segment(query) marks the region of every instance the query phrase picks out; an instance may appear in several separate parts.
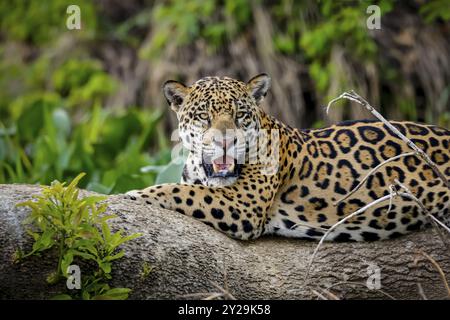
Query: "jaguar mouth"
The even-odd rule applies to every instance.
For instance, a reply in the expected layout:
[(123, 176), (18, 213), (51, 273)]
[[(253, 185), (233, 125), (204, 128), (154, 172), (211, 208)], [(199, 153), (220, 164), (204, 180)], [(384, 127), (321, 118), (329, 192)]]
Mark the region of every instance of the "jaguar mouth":
[(229, 156), (224, 156), (208, 161), (203, 161), (203, 165), (205, 170), (206, 175), (210, 178), (224, 178), (235, 177), (239, 176), (240, 170), (240, 166), (234, 158)]

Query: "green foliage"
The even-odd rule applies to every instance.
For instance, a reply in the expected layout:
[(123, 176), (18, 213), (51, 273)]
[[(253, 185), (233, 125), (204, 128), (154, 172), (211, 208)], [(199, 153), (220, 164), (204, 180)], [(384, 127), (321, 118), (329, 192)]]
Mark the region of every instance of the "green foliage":
[(52, 82), (53, 86), (60, 95), (68, 100), (66, 102), (69, 107), (88, 105), (90, 101), (96, 101), (114, 92), (117, 86), (116, 82), (106, 73), (102, 69), (100, 62), (95, 60), (86, 60), (70, 59), (63, 64), (53, 75)]
[(174, 0), (165, 2), (156, 5), (152, 12), (154, 35), (148, 46), (141, 49), (141, 56), (149, 58), (156, 58), (169, 43), (180, 45), (187, 44), (198, 38), (204, 38), (210, 49), (218, 48), (225, 40), (235, 36), (242, 27), (250, 21), (251, 14), (251, 6), (249, 2), (244, 0), (227, 0), (223, 1), (213, 0), (192, 0), (188, 1), (180, 0)]
[[(319, 92), (324, 93), (329, 89), (330, 79), (339, 77), (335, 68), (331, 67), (330, 56), (333, 46), (337, 44), (356, 59), (361, 61), (373, 61), (377, 52), (377, 48), (375, 43), (369, 35), (366, 23), (368, 16), (366, 12), (368, 3), (364, 1), (352, 2), (352, 7), (347, 3), (329, 0), (320, 1), (320, 8), (322, 15), (321, 19), (317, 23), (309, 25), (301, 35), (300, 40), (300, 44), (306, 55), (311, 60), (310, 69), (310, 74), (315, 81)], [(372, 3), (379, 6), (382, 14), (389, 12), (393, 7), (394, 0), (383, 0)], [(349, 84), (343, 84), (344, 87)]]
[(148, 262), (144, 262), (142, 265), (142, 269), (140, 275), (142, 279), (144, 279), (148, 277), (153, 270), (153, 268)]
[(144, 151), (150, 141), (157, 133), (156, 125), (162, 114), (141, 111), (134, 109), (121, 113), (115, 113), (101, 108), (98, 104), (90, 111), (85, 113), (83, 118), (77, 124), (67, 110), (59, 107), (57, 101), (49, 100), (40, 97), (27, 104), (26, 111), (20, 114), (15, 124), (9, 127), (2, 127), (0, 134), (0, 183), (13, 182), (49, 183), (54, 179), (62, 180), (73, 176), (77, 172), (84, 170), (88, 173), (89, 179), (83, 186), (102, 193), (116, 193), (148, 186), (154, 182), (155, 174), (140, 174), (140, 168), (152, 163), (165, 163), (167, 158), (157, 155), (153, 158)]
[[(155, 139), (160, 133), (157, 125), (162, 116), (160, 112), (135, 108), (110, 110), (101, 106), (116, 87), (116, 81), (104, 71), (99, 61), (88, 59), (76, 59), (72, 58), (55, 67), (50, 77), (40, 76), (28, 81), (27, 91), (17, 97), (5, 96), (6, 105), (0, 104), (0, 112), (6, 114), (0, 121), (0, 183), (20, 182), (48, 184), (55, 179), (62, 180), (72, 179), (77, 172), (86, 171), (88, 178), (81, 186), (102, 193), (117, 193), (153, 185), (156, 173), (141, 174), (140, 168), (151, 164), (156, 165), (168, 162), (168, 157), (163, 150), (151, 156), (146, 149), (149, 145), (158, 148), (163, 146), (151, 142), (156, 141), (164, 142), (164, 138)], [(35, 70), (41, 70), (44, 66), (52, 68), (44, 56), (35, 62), (28, 72), (34, 74)], [(54, 90), (44, 90), (48, 86)], [(25, 72), (22, 78), (28, 78)]]
[[(124, 256), (124, 251), (118, 249), (120, 245), (140, 236), (140, 234), (134, 234), (127, 236), (122, 235), (123, 231), (112, 232), (107, 222), (116, 216), (104, 214), (108, 205), (100, 202), (107, 198), (102, 196), (90, 196), (79, 198), (78, 183), (85, 174), (78, 175), (66, 188), (65, 184), (55, 181), (49, 186), (43, 186), (42, 195), (34, 196), (32, 200), (20, 203), (17, 205), (31, 208), (31, 213), (24, 223), (27, 227), (26, 231), (34, 240), (32, 250), (27, 253), (18, 252), (16, 258), (20, 261), (32, 255), (39, 255), (43, 252), (53, 248), (57, 248), (59, 257), (56, 269), (47, 279), (50, 284), (54, 284), (67, 277), (68, 267), (79, 260), (94, 264), (94, 271), (86, 276), (82, 271), (82, 288), (75, 298), (90, 299), (127, 299), (130, 289), (124, 288), (110, 288), (107, 282), (111, 279), (112, 262)], [(56, 296), (57, 299), (63, 299), (74, 298), (67, 294)]]
[[(103, 193), (117, 193), (148, 186), (154, 183), (157, 173), (142, 174), (139, 168), (150, 165), (161, 165), (170, 161), (166, 152), (166, 140), (158, 127), (162, 114), (154, 109), (118, 106), (113, 108), (106, 108), (107, 99), (118, 90), (118, 81), (105, 71), (102, 62), (89, 57), (85, 48), (81, 47), (58, 56), (61, 45), (59, 40), (72, 41), (88, 40), (95, 36), (99, 39), (101, 34), (97, 34), (98, 9), (91, 1), (50, 0), (46, 1), (3, 1), (0, 5), (0, 36), (7, 41), (0, 42), (0, 183), (11, 183), (15, 182), (48, 184), (55, 179), (62, 181), (73, 179), (78, 172), (85, 171), (88, 177), (80, 184), (84, 188)], [(81, 10), (82, 30), (68, 31), (65, 24), (67, 16), (66, 9), (69, 4), (79, 5)], [(37, 52), (36, 57), (28, 58), (28, 46)], [(104, 28), (104, 21), (98, 25)]]
[(450, 5), (448, 0), (429, 0), (423, 4), (420, 9), (420, 14), (423, 15), (426, 22), (430, 23), (441, 18), (444, 22), (450, 20)]
[(185, 156), (174, 157), (167, 165), (152, 166), (148, 166), (141, 168), (141, 172), (145, 173), (152, 172), (157, 173), (157, 177), (155, 182), (156, 184), (171, 183), (176, 183), (180, 181), (184, 165), (186, 158)]
[(95, 31), (97, 23), (94, 6), (92, 2), (88, 0), (62, 0), (40, 1), (23, 0), (19, 1), (0, 1), (0, 32), (9, 39), (25, 41), (36, 44), (46, 43), (54, 39), (56, 35), (67, 29), (66, 27), (67, 7), (70, 5), (78, 5), (81, 9), (82, 15), (83, 27), (80, 34), (85, 35), (90, 35)]

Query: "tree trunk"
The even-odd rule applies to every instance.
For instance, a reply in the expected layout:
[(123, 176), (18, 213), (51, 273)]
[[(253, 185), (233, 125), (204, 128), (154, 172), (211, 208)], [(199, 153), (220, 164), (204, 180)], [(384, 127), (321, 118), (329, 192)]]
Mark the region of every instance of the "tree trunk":
[[(393, 240), (368, 243), (325, 243), (320, 250), (311, 269), (308, 284), (304, 285), (305, 273), (313, 251), (317, 243), (290, 239), (268, 237), (246, 242), (236, 241), (193, 219), (171, 211), (143, 205), (123, 199), (119, 194), (108, 198), (109, 212), (119, 217), (109, 221), (114, 229), (123, 228), (126, 234), (141, 232), (143, 236), (123, 245), (126, 252), (125, 257), (113, 263), (113, 278), (112, 285), (132, 288), (131, 299), (180, 299), (188, 297), (205, 298), (215, 293), (222, 293), (221, 289), (228, 292), (224, 297), (243, 299), (315, 299), (319, 298), (364, 299), (394, 298), (399, 299), (436, 299), (449, 297), (444, 280), (430, 260), (418, 253), (421, 249), (436, 261), (446, 275), (450, 272), (450, 254), (433, 228)], [(30, 199), (31, 195), (40, 193), (40, 187), (27, 185), (0, 185), (0, 299), (45, 299), (63, 291), (65, 283), (54, 286), (46, 284), (45, 278), (55, 267), (57, 262), (53, 253), (46, 253), (39, 257), (31, 257), (18, 264), (12, 264), (12, 256), (18, 248), (30, 249), (31, 238), (25, 234), (21, 223), (30, 209), (14, 206), (19, 202)], [(143, 276), (142, 271), (146, 262), (154, 269), (147, 276)]]

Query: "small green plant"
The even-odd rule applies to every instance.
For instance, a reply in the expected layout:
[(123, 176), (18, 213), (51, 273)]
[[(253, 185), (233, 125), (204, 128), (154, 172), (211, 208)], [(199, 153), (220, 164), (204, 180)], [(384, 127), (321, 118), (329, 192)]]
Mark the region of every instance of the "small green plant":
[(55, 180), (50, 186), (43, 186), (42, 195), (34, 196), (32, 200), (20, 203), (16, 206), (23, 206), (31, 208), (31, 214), (24, 222), (27, 233), (33, 237), (34, 243), (30, 252), (26, 253), (20, 251), (16, 252), (16, 262), (32, 255), (39, 255), (43, 252), (56, 247), (58, 251), (58, 261), (55, 271), (47, 277), (47, 283), (54, 284), (69, 276), (67, 272), (69, 266), (78, 261), (86, 263), (94, 270), (91, 274), (83, 275), (81, 289), (76, 295), (63, 294), (54, 297), (58, 299), (80, 298), (85, 299), (127, 299), (130, 289), (126, 288), (110, 288), (108, 282), (111, 278), (112, 262), (123, 257), (124, 251), (117, 248), (122, 244), (142, 235), (134, 234), (127, 236), (122, 236), (122, 230), (113, 233), (106, 221), (116, 216), (104, 214), (108, 205), (99, 202), (105, 200), (105, 196), (95, 196), (79, 197), (78, 183), (85, 174), (81, 172), (68, 186)]
[(147, 262), (145, 260), (142, 265), (142, 269), (140, 274), (141, 278), (142, 279), (146, 279), (150, 274), (153, 271), (154, 267)]

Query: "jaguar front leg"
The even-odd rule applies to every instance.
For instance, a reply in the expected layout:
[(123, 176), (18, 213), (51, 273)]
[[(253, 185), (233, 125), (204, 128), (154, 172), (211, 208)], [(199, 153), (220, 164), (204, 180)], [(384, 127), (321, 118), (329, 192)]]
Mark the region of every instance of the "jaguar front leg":
[[(266, 213), (269, 207), (267, 204), (273, 196), (273, 194), (259, 193), (249, 193), (237, 192), (238, 188), (232, 187), (207, 187), (200, 185), (174, 184), (165, 184), (150, 187), (142, 190), (134, 190), (127, 193), (127, 197), (132, 200), (145, 202), (146, 204), (153, 205), (178, 212), (185, 215), (191, 216), (234, 238), (244, 240), (258, 238), (263, 232), (266, 217)], [(262, 200), (266, 200), (266, 205), (257, 204)]]

